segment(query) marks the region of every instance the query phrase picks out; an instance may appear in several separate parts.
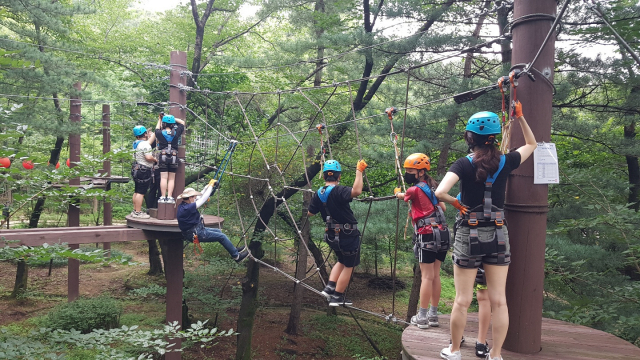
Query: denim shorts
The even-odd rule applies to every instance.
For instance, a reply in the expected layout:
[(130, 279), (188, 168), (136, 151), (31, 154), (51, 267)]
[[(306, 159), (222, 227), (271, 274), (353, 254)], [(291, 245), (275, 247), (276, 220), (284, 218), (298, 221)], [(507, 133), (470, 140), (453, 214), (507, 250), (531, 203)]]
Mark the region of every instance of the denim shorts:
[[(499, 254), (489, 254), (482, 256), (470, 256), (470, 243), (469, 239), (470, 229), (468, 226), (459, 226), (457, 229), (453, 247), (453, 253), (452, 257), (454, 264), (462, 268), (478, 268), (481, 264), (498, 265), (506, 265), (510, 264), (510, 247), (507, 226), (503, 224), (503, 228), (506, 250), (504, 256), (504, 260), (499, 261)], [(489, 242), (494, 238), (496, 229), (495, 227), (478, 227), (478, 237), (481, 242)]]

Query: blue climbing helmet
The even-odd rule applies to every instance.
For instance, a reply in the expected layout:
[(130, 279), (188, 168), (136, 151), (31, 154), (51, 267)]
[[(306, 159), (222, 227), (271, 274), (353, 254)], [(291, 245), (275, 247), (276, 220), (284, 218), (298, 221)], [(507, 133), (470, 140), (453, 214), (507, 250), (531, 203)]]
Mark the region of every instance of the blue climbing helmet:
[(175, 118), (173, 115), (166, 115), (162, 117), (162, 122), (169, 124), (174, 124), (176, 123)]
[(147, 131), (147, 130), (144, 126), (140, 125), (138, 125), (133, 128), (133, 135), (137, 137), (142, 135), (146, 133)]
[(481, 135), (492, 135), (501, 133), (501, 127), (500, 120), (497, 114), (487, 111), (483, 111), (475, 114), (470, 117), (465, 130)]
[(329, 160), (325, 162), (323, 168), (323, 173), (325, 173), (329, 171), (341, 172), (341, 166), (339, 162), (335, 160)]

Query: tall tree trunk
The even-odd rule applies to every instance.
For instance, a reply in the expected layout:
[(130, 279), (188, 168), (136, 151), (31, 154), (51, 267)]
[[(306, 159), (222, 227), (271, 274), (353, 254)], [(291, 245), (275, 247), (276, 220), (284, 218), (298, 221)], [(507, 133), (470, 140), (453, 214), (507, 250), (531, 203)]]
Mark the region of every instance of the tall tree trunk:
[(413, 269), (414, 276), (413, 279), (412, 286), (409, 299), (408, 306), (406, 321), (410, 322), (412, 316), (416, 315), (419, 299), (419, 295), (421, 283), (421, 272), (420, 267), (416, 264), (414, 264)]
[[(628, 202), (633, 209), (638, 212), (640, 208), (639, 196), (640, 188), (640, 168), (638, 158), (637, 156), (629, 155), (625, 156), (628, 168), (628, 178), (630, 187), (628, 197)], [(634, 120), (630, 125), (624, 126), (624, 139), (630, 143), (634, 142), (636, 137), (636, 124)]]
[[(47, 197), (43, 196), (38, 198), (29, 219), (29, 228), (37, 228), (41, 214)], [(64, 137), (57, 135), (54, 147), (50, 152), (49, 165), (53, 170), (58, 162), (63, 143), (64, 143)], [(53, 102), (59, 124), (62, 125), (63, 121), (62, 111), (58, 97), (58, 93), (53, 91)], [(45, 53), (45, 48), (40, 42), (40, 27), (37, 21), (34, 25), (38, 40), (38, 48), (41, 53)], [(46, 75), (49, 76), (49, 69), (45, 66), (43, 70)]]
[[(497, 13), (497, 20), (499, 31), (500, 36), (504, 36), (507, 32), (507, 28), (509, 23), (508, 16), (512, 8), (502, 7)], [(501, 46), (501, 59), (503, 64), (505, 65), (504, 70), (509, 71), (508, 66), (506, 64), (510, 64), (512, 51), (511, 48), (511, 39), (503, 39), (500, 44)], [(504, 1), (497, 1), (496, 5), (501, 5)]]
[(163, 274), (163, 267), (162, 263), (160, 259), (160, 254), (158, 246), (156, 240), (148, 240), (150, 269), (147, 274), (153, 276), (158, 276)]
[[(163, 264), (167, 264), (167, 260), (166, 256), (168, 252), (168, 247), (166, 242), (169, 240), (158, 240), (159, 245), (161, 250), (160, 253), (162, 257), (162, 262)], [(166, 268), (165, 270), (165, 279), (166, 277)]]
[[(257, 300), (258, 296), (259, 274), (260, 265), (254, 261), (247, 261), (247, 274), (242, 283), (242, 296), (240, 310), (238, 315), (237, 332), (238, 330), (236, 360), (250, 360), (252, 352), (252, 333), (255, 314), (258, 306)], [(249, 244), (249, 249), (254, 257), (261, 259), (264, 255), (261, 242), (252, 240)]]
[[(312, 197), (312, 193), (306, 192), (303, 195), (303, 205), (300, 223), (304, 225), (302, 229), (302, 239), (303, 243), (299, 240), (297, 241), (298, 245), (298, 249), (296, 269), (296, 279), (304, 279), (306, 276), (307, 260), (308, 256), (305, 244), (309, 243), (310, 235), (310, 225), (307, 220), (308, 216), (308, 207)], [(287, 334), (294, 335), (298, 335), (300, 323), (300, 318), (304, 294), (303, 293), (304, 288), (301, 285), (294, 283), (294, 288), (291, 308), (288, 325), (285, 331)]]
[(28, 274), (28, 265), (24, 259), (19, 259), (17, 263), (17, 269), (15, 282), (13, 291), (10, 296), (12, 298), (16, 298), (22, 293), (23, 293), (27, 290)]

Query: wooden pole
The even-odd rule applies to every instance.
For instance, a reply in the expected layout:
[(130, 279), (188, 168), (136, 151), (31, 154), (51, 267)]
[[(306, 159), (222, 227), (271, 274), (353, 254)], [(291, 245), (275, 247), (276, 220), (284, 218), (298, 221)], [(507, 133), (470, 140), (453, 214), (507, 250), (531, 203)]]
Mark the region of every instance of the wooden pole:
[[(110, 152), (111, 148), (110, 125), (110, 105), (104, 104), (102, 107), (102, 124), (103, 146), (103, 154)], [(105, 226), (112, 225), (112, 206), (111, 202), (105, 200), (103, 207), (103, 222)], [(109, 159), (105, 159), (103, 163), (102, 176), (111, 177), (111, 164)], [(103, 249), (110, 252), (111, 246), (111, 242), (105, 242), (103, 245)], [(111, 184), (109, 180), (106, 183), (105, 191), (111, 190)]]
[[(182, 325), (183, 272), (183, 242), (180, 234), (176, 234), (176, 239), (166, 241), (165, 267), (167, 283), (166, 304), (166, 318), (168, 322), (177, 322)], [(172, 51), (170, 55), (170, 61), (172, 68), (170, 79), (172, 85), (170, 89), (170, 104), (174, 105), (178, 104), (182, 105), (186, 105), (186, 93), (178, 89), (175, 85), (186, 83), (186, 75), (182, 75), (181, 72), (187, 69), (186, 65), (187, 63), (186, 52)], [(179, 162), (173, 196), (175, 198), (184, 191), (185, 181), (185, 166), (184, 162), (185, 152), (185, 137), (183, 135), (179, 151)], [(185, 119), (185, 110), (179, 107), (172, 106), (169, 113), (177, 118)], [(172, 352), (165, 355), (165, 360), (178, 360), (182, 357), (180, 352)], [(181, 200), (176, 200), (176, 207), (174, 208), (173, 204), (159, 204), (159, 218), (160, 216), (160, 205), (166, 205), (170, 206), (172, 219), (175, 219), (175, 211)], [(176, 344), (174, 348), (179, 349), (181, 346), (181, 339), (171, 339)]]
[[(542, 310), (546, 229), (548, 206), (548, 185), (533, 185), (534, 167), (533, 156), (510, 174), (507, 186), (507, 195), (505, 205), (512, 256), (506, 287), (507, 303), (509, 307), (510, 321), (509, 329), (504, 345), (505, 349), (516, 352), (529, 354), (539, 352), (541, 344)], [(534, 83), (525, 76), (520, 78), (517, 95), (523, 106), (523, 112), (535, 136), (537, 141), (550, 141), (553, 91), (542, 77), (546, 75), (549, 81), (553, 81), (555, 42), (552, 35), (534, 66), (543, 74), (533, 73), (537, 79)], [(514, 6), (513, 44), (512, 63), (514, 67), (522, 69), (524, 64), (531, 62), (540, 48), (553, 22), (553, 18), (543, 14), (556, 15), (556, 0), (515, 0)], [(515, 148), (525, 144), (519, 123), (515, 122), (511, 128), (511, 147)]]
[[(70, 122), (76, 123), (77, 129), (69, 135), (69, 146), (70, 168), (74, 168), (80, 160), (81, 142), (80, 128), (81, 116), (81, 97), (77, 94), (71, 95), (70, 106)], [(79, 295), (79, 260), (73, 259), (68, 259), (68, 302), (76, 300)], [(80, 205), (77, 199), (72, 199), (69, 205), (68, 214), (68, 227), (80, 227)], [(74, 178), (69, 180), (69, 186), (80, 186), (80, 178)], [(73, 87), (77, 92), (81, 92), (81, 82), (76, 82)], [(78, 249), (79, 245), (68, 245), (72, 249)]]

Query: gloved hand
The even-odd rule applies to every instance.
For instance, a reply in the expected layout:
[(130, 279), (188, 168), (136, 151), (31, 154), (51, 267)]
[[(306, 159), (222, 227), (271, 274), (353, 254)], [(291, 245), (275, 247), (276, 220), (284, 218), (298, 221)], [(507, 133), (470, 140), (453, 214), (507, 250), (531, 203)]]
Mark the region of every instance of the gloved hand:
[(520, 101), (518, 100), (517, 100), (514, 105), (514, 113), (516, 118), (522, 117), (523, 115), (522, 109), (522, 105)]
[(209, 183), (208, 182), (208, 186), (214, 187), (218, 187), (217, 186), (218, 181), (214, 179), (211, 179)]
[(364, 171), (368, 166), (365, 160), (359, 160), (357, 164), (357, 170), (364, 172)]
[(460, 211), (461, 215), (466, 215), (469, 211), (468, 207), (460, 203), (459, 200), (456, 199), (456, 200), (452, 205), (457, 209)]
[(399, 187), (396, 187), (394, 190), (394, 195), (396, 195), (402, 191), (403, 190)]

